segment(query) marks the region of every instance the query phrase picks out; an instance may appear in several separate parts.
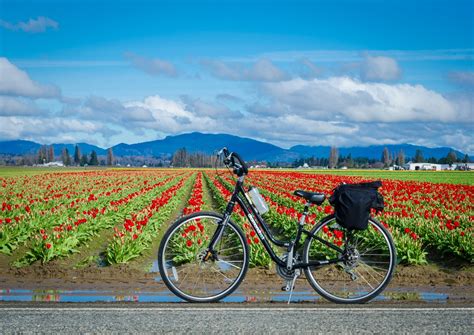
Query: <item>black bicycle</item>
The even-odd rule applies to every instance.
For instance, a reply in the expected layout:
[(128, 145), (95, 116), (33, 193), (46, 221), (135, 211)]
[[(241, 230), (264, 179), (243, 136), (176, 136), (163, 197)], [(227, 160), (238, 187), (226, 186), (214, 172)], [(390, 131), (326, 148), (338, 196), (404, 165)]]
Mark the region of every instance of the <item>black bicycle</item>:
[[(242, 209), (266, 250), (276, 264), (277, 273), (285, 280), (284, 290), (290, 291), (290, 298), (297, 279), (303, 271), (311, 286), (321, 295), (332, 302), (341, 303), (364, 303), (376, 297), (388, 284), (393, 274), (396, 262), (396, 250), (390, 234), (384, 226), (373, 217), (369, 217), (366, 230), (347, 230), (339, 224), (333, 215), (325, 217), (309, 231), (304, 228), (310, 205), (321, 205), (325, 200), (325, 194), (297, 190), (294, 194), (307, 200), (298, 224), (295, 238), (290, 241), (282, 241), (275, 237), (269, 226), (262, 217), (267, 205), (255, 189), (245, 190), (244, 181), (249, 169), (239, 155), (224, 148), (218, 154), (224, 156), (224, 164), (232, 169), (237, 176), (235, 188), (223, 214), (211, 212), (198, 212), (178, 219), (165, 233), (159, 248), (158, 261), (161, 277), (168, 288), (179, 297), (190, 302), (215, 302), (230, 294), (239, 286), (246, 274), (249, 264), (249, 247), (245, 236), (240, 227), (231, 221), (231, 215), (237, 203)], [(275, 252), (272, 245), (284, 249), (280, 256)]]

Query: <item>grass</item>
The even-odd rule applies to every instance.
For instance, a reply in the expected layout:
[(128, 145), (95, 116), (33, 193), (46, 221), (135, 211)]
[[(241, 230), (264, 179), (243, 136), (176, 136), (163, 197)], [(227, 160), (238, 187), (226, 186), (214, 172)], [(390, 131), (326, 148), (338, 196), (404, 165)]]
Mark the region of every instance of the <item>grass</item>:
[(416, 181), (421, 182), (442, 183), (455, 184), (474, 185), (474, 171), (400, 171), (378, 170), (300, 170), (297, 171), (314, 174), (324, 174), (354, 176), (358, 176), (370, 178), (392, 179), (399, 180)]
[[(315, 174), (328, 174), (337, 175), (358, 176), (372, 178), (403, 180), (423, 182), (442, 183), (455, 184), (474, 185), (474, 171), (399, 171), (377, 170), (315, 170), (285, 170), (286, 171), (291, 171)], [(11, 177), (25, 175), (32, 175), (48, 173), (58, 173), (84, 171), (88, 171), (105, 168), (89, 167), (85, 168), (77, 167), (64, 168), (56, 167), (47, 168), (43, 167), (0, 167), (0, 177)]]
[(65, 173), (70, 172), (89, 171), (94, 170), (99, 168), (70, 167), (12, 167), (0, 167), (0, 177), (12, 177), (26, 175), (33, 175), (51, 173)]

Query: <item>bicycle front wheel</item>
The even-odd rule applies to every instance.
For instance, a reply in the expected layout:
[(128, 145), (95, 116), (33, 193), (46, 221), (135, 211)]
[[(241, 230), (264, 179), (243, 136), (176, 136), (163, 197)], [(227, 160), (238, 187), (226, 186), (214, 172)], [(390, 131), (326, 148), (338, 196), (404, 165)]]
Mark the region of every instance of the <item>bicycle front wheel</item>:
[(233, 222), (229, 221), (225, 227), (220, 238), (212, 251), (208, 253), (209, 242), (216, 231), (221, 225), (223, 217), (217, 213), (205, 212), (198, 212), (182, 218), (172, 225), (165, 234), (161, 242), (158, 255), (158, 261), (161, 277), (168, 288), (179, 297), (190, 302), (212, 302), (220, 300), (234, 291), (241, 282), (245, 275), (249, 264), (249, 257), (248, 246), (245, 242), (245, 238), (242, 232)]
[[(374, 218), (369, 218), (368, 229), (361, 231), (349, 231), (343, 228), (336, 222), (336, 218), (332, 217), (315, 225), (311, 232), (313, 236), (308, 236), (304, 246), (303, 258), (305, 262), (342, 258), (340, 262), (314, 267), (309, 267), (305, 269), (306, 278), (314, 289), (325, 298), (336, 303), (364, 303), (376, 297), (388, 284), (394, 271), (396, 263), (396, 250), (390, 234), (384, 226)], [(318, 240), (317, 237), (330, 244), (339, 247), (341, 251), (337, 251)]]

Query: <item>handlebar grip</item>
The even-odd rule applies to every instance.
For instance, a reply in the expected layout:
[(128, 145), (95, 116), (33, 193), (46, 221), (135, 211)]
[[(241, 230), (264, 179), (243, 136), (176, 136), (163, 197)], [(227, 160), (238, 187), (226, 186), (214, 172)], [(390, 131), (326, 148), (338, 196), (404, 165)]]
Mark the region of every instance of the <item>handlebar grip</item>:
[(240, 155), (234, 152), (233, 151), (232, 156), (235, 157), (237, 159), (242, 167), (244, 174), (248, 175), (248, 168), (247, 166), (243, 160), (240, 156)]

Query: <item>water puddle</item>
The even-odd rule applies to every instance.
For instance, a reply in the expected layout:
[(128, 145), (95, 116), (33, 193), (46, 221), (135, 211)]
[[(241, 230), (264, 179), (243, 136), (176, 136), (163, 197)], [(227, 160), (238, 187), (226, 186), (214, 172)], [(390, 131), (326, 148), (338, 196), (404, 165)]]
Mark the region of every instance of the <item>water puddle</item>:
[[(33, 302), (110, 302), (144, 302), (167, 303), (182, 302), (182, 300), (168, 291), (146, 292), (115, 292), (88, 290), (37, 290), (15, 289), (4, 289), (0, 291), (0, 301)], [(381, 295), (374, 299), (376, 301), (398, 301), (402, 300), (432, 302), (438, 302), (445, 303), (449, 298), (448, 294), (432, 292), (394, 292), (390, 291)], [(231, 303), (246, 302), (287, 302), (289, 297), (289, 292), (272, 292), (248, 294), (238, 290), (221, 301)], [(291, 302), (314, 302), (323, 301), (325, 300), (314, 292), (310, 291), (305, 291), (301, 292), (293, 292)]]

